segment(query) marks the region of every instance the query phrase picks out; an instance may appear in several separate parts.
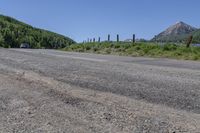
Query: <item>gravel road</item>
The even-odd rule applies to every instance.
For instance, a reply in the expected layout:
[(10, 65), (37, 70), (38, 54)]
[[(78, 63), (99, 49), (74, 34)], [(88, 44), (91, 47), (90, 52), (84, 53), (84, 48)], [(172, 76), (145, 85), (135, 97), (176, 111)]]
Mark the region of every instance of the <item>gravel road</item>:
[(200, 62), (188, 61), (180, 61), (168, 59), (133, 57), (125, 57), (106, 55), (85, 54), (65, 52), (53, 50), (10, 49), (0, 49), (0, 132), (5, 133), (9, 132), (20, 133), (32, 132), (35, 133), (51, 132), (56, 133), (60, 132), (69, 133), (200, 133)]

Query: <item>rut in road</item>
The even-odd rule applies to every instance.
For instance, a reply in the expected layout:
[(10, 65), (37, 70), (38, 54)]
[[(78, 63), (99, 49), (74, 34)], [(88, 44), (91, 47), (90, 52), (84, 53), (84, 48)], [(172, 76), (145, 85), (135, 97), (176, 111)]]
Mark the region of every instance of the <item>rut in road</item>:
[[(157, 132), (161, 131), (163, 132), (184, 131), (191, 132), (200, 130), (199, 128), (200, 122), (199, 115), (182, 111), (175, 110), (170, 108), (158, 105), (155, 105), (110, 93), (106, 93), (78, 87), (57, 81), (51, 78), (41, 76), (36, 73), (18, 70), (17, 72), (7, 73), (0, 71), (0, 83), (2, 84), (0, 97), (3, 102), (0, 107), (2, 111), (0, 114), (1, 117), (0, 122), (0, 130), (6, 132), (13, 130), (18, 131), (48, 131), (85, 132), (133, 132), (140, 132), (144, 131), (153, 132)], [(9, 121), (4, 121), (9, 118)]]

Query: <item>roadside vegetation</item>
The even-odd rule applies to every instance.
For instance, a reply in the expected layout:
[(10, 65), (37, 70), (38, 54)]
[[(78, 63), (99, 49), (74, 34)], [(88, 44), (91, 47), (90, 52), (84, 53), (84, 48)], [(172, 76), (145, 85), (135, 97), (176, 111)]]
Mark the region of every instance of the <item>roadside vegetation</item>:
[(172, 58), (176, 59), (195, 60), (200, 60), (200, 47), (194, 47), (192, 46), (188, 48), (185, 45), (181, 44), (176, 44), (168, 43), (164, 44), (148, 43), (135, 43), (115, 42), (102, 42), (100, 43), (87, 43), (75, 44), (68, 46), (62, 50), (66, 51), (83, 52), (91, 53), (104, 54), (110, 54), (126, 56), (133, 56), (135, 57), (140, 56), (155, 57)]

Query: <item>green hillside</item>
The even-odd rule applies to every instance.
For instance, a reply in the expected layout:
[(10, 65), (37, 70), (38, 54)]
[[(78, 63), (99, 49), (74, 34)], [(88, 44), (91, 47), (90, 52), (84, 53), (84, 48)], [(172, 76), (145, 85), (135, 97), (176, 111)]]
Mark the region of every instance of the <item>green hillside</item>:
[(49, 31), (36, 28), (33, 27), (29, 25), (19, 21), (13, 18), (1, 15), (0, 16), (0, 47), (4, 47), (19, 48), (21, 43), (26, 43), (30, 44), (31, 48), (62, 48), (74, 43), (75, 43), (72, 39)]
[(195, 31), (193, 35), (194, 36), (193, 41), (193, 43), (200, 43), (200, 28), (199, 30)]
[(180, 43), (185, 43), (187, 39), (187, 37), (188, 39), (190, 35), (191, 37), (192, 33), (188, 34), (174, 35), (162, 36), (157, 38), (157, 37), (154, 38), (150, 41), (157, 42), (165, 42)]

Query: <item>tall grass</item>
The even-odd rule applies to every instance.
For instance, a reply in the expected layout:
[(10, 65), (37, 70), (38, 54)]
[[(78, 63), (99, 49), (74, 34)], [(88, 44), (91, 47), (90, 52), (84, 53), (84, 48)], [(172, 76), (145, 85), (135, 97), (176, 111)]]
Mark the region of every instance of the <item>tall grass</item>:
[(178, 59), (195, 60), (200, 60), (200, 47), (194, 47), (186, 48), (186, 46), (179, 44), (165, 44), (145, 43), (134, 43), (116, 42), (104, 42), (100, 43), (92, 43), (78, 44), (74, 44), (67, 47), (62, 50), (68, 51), (83, 52), (93, 53), (104, 54), (124, 55), (127, 56), (139, 56), (158, 57), (174, 58)]

